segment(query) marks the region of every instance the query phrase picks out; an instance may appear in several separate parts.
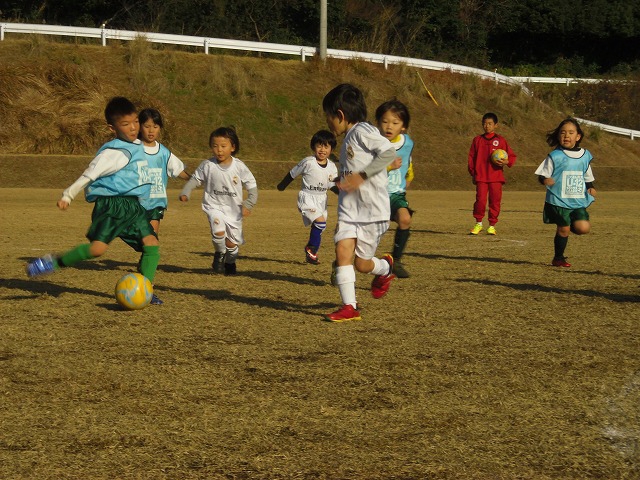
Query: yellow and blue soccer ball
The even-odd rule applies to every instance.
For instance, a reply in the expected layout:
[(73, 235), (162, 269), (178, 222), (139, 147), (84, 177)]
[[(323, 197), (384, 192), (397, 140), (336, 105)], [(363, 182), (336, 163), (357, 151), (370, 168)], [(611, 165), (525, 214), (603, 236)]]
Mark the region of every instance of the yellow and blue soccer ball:
[(153, 287), (150, 281), (146, 277), (139, 273), (128, 273), (121, 278), (117, 283), (115, 289), (115, 295), (117, 303), (126, 310), (138, 310), (146, 307), (151, 301), (153, 293)]
[(498, 150), (493, 151), (491, 155), (491, 160), (494, 165), (498, 166), (502, 166), (508, 162), (508, 154), (505, 150), (501, 149), (496, 149)]

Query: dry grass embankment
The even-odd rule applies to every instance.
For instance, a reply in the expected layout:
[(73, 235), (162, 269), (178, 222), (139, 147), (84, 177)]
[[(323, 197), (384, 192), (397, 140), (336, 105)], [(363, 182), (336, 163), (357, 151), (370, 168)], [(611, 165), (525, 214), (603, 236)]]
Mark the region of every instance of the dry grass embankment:
[[(5, 173), (0, 178), (0, 187), (47, 186), (62, 188), (79, 175), (96, 149), (109, 136), (101, 113), (109, 96), (127, 95), (141, 107), (152, 106), (160, 109), (165, 119), (164, 142), (193, 169), (208, 153), (207, 142), (209, 131), (221, 125), (234, 125), (238, 130), (242, 146), (239, 156), (255, 170), (262, 188), (272, 188), (291, 166), (308, 153), (308, 140), (316, 130), (325, 126), (320, 104), (323, 94), (339, 82), (352, 82), (365, 90), (371, 116), (379, 103), (395, 96), (409, 105), (413, 117), (410, 132), (415, 140), (416, 189), (472, 189), (466, 170), (466, 158), (471, 138), (480, 132), (480, 117), (486, 111), (495, 111), (501, 120), (500, 128), (520, 157), (515, 168), (508, 172), (508, 190), (537, 189), (533, 169), (549, 151), (544, 137), (564, 116), (516, 88), (444, 72), (419, 72), (440, 106), (431, 102), (414, 69), (401, 66), (384, 67), (363, 62), (278, 60), (224, 55), (209, 55), (157, 48), (142, 40), (122, 44), (112, 43), (107, 47), (58, 43), (43, 37), (34, 36), (0, 42), (0, 159)], [(610, 190), (639, 188), (640, 143), (589, 128), (584, 145), (597, 157), (594, 166), (600, 187)]]

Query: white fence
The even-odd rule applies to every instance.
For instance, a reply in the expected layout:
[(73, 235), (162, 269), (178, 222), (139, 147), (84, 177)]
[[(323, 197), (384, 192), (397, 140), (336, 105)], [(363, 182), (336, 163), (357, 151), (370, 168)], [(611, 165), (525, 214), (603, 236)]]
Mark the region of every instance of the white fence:
[[(107, 45), (107, 40), (133, 40), (137, 38), (143, 38), (150, 42), (203, 48), (205, 54), (209, 54), (209, 49), (226, 49), (298, 56), (304, 61), (308, 57), (312, 57), (318, 53), (316, 47), (287, 45), (262, 42), (256, 42), (203, 37), (117, 30), (105, 28), (94, 28), (48, 25), (8, 23), (0, 23), (0, 41), (4, 39), (6, 33), (37, 34), (100, 39), (103, 46)], [(498, 83), (517, 85), (528, 92), (525, 83), (568, 83), (582, 82), (593, 83), (603, 81), (598, 79), (581, 79), (542, 77), (511, 77), (481, 69), (443, 62), (388, 55), (331, 49), (327, 49), (327, 58), (352, 60), (357, 59), (374, 63), (383, 64), (386, 69), (388, 65), (401, 64), (418, 68), (451, 72), (462, 74), (471, 74), (481, 78), (493, 80)], [(590, 121), (582, 120), (583, 122), (608, 132), (627, 136), (632, 139), (640, 137), (640, 131), (612, 126)]]

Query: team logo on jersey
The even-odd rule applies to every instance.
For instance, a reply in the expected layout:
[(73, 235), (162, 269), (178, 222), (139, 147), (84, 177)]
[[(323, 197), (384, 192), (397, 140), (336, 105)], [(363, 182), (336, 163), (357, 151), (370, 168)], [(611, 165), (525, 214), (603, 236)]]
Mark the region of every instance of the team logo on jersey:
[(352, 146), (350, 145), (349, 145), (346, 150), (347, 156), (348, 159), (351, 160), (354, 158), (354, 151)]
[(234, 176), (232, 180), (234, 185), (237, 185), (239, 182), (239, 178), (236, 176)]
[(335, 175), (331, 174), (330, 174), (328, 178), (329, 181), (332, 182), (335, 180)]
[(497, 138), (493, 140), (492, 143), (493, 146), (497, 147), (499, 146), (499, 142)]

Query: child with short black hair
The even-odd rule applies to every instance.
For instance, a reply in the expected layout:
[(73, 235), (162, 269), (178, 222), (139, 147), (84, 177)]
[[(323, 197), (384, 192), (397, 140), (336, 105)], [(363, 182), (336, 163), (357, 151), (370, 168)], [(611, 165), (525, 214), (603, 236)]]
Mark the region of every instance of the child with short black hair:
[(305, 256), (307, 262), (315, 265), (319, 264), (318, 253), (321, 242), (321, 236), (326, 227), (327, 217), (327, 191), (335, 187), (335, 182), (337, 178), (337, 169), (334, 162), (330, 160), (330, 156), (337, 144), (335, 136), (327, 130), (320, 130), (313, 135), (310, 142), (311, 149), (315, 155), (306, 157), (290, 170), (277, 186), (278, 191), (284, 191), (289, 184), (298, 176), (302, 176), (302, 187), (298, 195), (297, 207), (302, 216), (303, 224), (310, 229), (309, 239), (305, 248)]
[(59, 269), (72, 266), (81, 261), (95, 258), (105, 254), (112, 239), (119, 238), (143, 252), (139, 271), (153, 283), (160, 256), (157, 236), (147, 219), (145, 210), (139, 202), (139, 198), (149, 197), (150, 183), (148, 172), (148, 163), (142, 144), (138, 138), (139, 128), (138, 114), (133, 103), (124, 97), (114, 97), (106, 104), (105, 118), (110, 129), (117, 137), (102, 146), (86, 170), (63, 194), (57, 203), (58, 209), (65, 210), (84, 188), (86, 200), (93, 203), (92, 222), (86, 235), (90, 243), (82, 244), (59, 256), (48, 255), (34, 260), (27, 265), (27, 274), (32, 277), (51, 273)]
[[(233, 156), (240, 151), (240, 142), (234, 127), (220, 127), (211, 133), (208, 141), (214, 155), (200, 164), (180, 194), (180, 201), (187, 202), (194, 187), (204, 184), (204, 193), (201, 207), (209, 219), (214, 250), (214, 256), (212, 267), (214, 273), (223, 273), (228, 276), (237, 274), (236, 262), (240, 245), (245, 244), (242, 227), (243, 217), (249, 215), (257, 202), (258, 194), (257, 184), (254, 176), (244, 162)], [(243, 187), (248, 191), (248, 197), (243, 202)]]
[(594, 178), (590, 164), (593, 158), (589, 151), (580, 147), (580, 142), (583, 137), (583, 132), (578, 122), (570, 117), (561, 122), (556, 128), (547, 134), (547, 143), (556, 149), (552, 150), (535, 172), (541, 184), (546, 185), (546, 195), (543, 216), (544, 223), (557, 225), (554, 241), (554, 254), (552, 265), (558, 267), (571, 267), (564, 255), (570, 231), (578, 235), (588, 234), (591, 228), (587, 208), (595, 199), (596, 191), (593, 184)]
[(401, 102), (395, 99), (383, 103), (376, 110), (376, 121), (381, 134), (387, 138), (395, 148), (397, 157), (388, 168), (388, 190), (390, 201), (391, 215), (390, 219), (397, 223), (392, 254), (394, 262), (394, 274), (399, 278), (406, 278), (410, 276), (401, 261), (404, 251), (410, 235), (410, 228), (413, 212), (406, 198), (406, 191), (414, 177), (412, 158), (412, 153), (414, 145), (413, 141), (406, 132), (410, 122), (410, 114), (408, 108)]
[(380, 134), (377, 128), (367, 122), (367, 109), (363, 94), (357, 87), (349, 84), (340, 84), (324, 96), (322, 105), (329, 129), (337, 136), (345, 135), (340, 151), (339, 174), (338, 220), (335, 232), (336, 254), (334, 273), (334, 283), (338, 286), (343, 304), (338, 310), (324, 316), (326, 321), (339, 322), (361, 319), (356, 299), (355, 280), (355, 270), (375, 275), (371, 285), (371, 291), (374, 298), (380, 298), (386, 294), (393, 279), (393, 257), (388, 254), (376, 259), (375, 254), (381, 237), (389, 227), (390, 209), (387, 188), (387, 167), (396, 157), (396, 151), (388, 140)]
[(161, 114), (157, 109), (147, 108), (139, 112), (140, 131), (139, 137), (143, 144), (149, 165), (149, 173), (151, 184), (150, 196), (140, 200), (148, 215), (149, 220), (155, 232), (159, 232), (160, 220), (164, 218), (164, 213), (168, 206), (167, 189), (168, 177), (190, 180), (191, 176), (185, 169), (185, 164), (165, 146), (158, 141), (164, 124)]
[[(483, 115), (482, 122), (484, 134), (476, 136), (473, 140), (468, 157), (468, 170), (472, 178), (472, 181), (476, 188), (476, 198), (473, 208), (473, 213), (476, 223), (469, 233), (476, 235), (483, 230), (482, 221), (485, 215), (488, 196), (489, 210), (488, 214), (489, 226), (486, 234), (493, 235), (498, 234), (495, 227), (501, 210), (502, 192), (503, 184), (506, 182), (503, 171), (504, 166), (511, 168), (516, 161), (516, 155), (507, 142), (505, 138), (495, 132), (498, 126), (498, 118), (496, 114), (490, 112)], [(490, 160), (493, 152), (500, 149), (507, 153), (508, 158), (498, 165)]]

